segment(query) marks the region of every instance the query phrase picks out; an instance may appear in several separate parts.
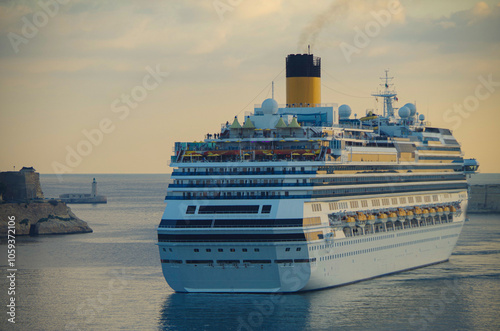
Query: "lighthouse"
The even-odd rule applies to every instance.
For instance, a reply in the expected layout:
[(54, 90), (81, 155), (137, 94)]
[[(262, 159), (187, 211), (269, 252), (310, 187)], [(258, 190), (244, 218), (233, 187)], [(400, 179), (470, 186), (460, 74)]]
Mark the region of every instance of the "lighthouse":
[(95, 198), (97, 195), (97, 184), (95, 178), (93, 178), (92, 187), (92, 191), (91, 193), (93, 198)]

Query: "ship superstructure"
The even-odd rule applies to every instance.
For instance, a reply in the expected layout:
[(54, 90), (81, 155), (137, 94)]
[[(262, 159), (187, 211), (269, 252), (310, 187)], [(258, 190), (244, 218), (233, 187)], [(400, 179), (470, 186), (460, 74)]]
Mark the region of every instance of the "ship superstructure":
[(286, 59), (287, 105), (280, 106), (272, 97), (255, 107), (254, 113), (240, 120), (236, 117), (222, 125), (219, 133), (207, 134), (203, 142), (177, 142), (171, 161), (173, 183), (168, 186), (165, 211), (158, 229), (158, 242), (163, 273), (169, 285), (177, 292), (290, 292), (319, 289), (353, 282), (444, 261), (449, 258), (463, 226), (468, 199), (466, 174), (477, 171), (478, 163), (474, 160), (464, 160), (459, 144), (448, 129), (430, 126), (411, 102), (398, 109), (392, 108), (397, 96), (387, 72), (383, 80), (382, 89), (373, 95), (384, 99), (384, 112), (381, 116), (372, 111), (358, 119), (351, 117), (351, 109), (348, 105), (320, 104), (321, 64), (319, 58), (309, 54), (291, 54)]

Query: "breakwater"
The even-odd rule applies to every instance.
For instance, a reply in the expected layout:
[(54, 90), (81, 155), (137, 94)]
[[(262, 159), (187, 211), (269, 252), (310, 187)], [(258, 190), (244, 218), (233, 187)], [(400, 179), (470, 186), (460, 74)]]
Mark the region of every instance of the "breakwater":
[(470, 196), (468, 208), (468, 213), (500, 213), (500, 184), (488, 184), (484, 185), (470, 185)]

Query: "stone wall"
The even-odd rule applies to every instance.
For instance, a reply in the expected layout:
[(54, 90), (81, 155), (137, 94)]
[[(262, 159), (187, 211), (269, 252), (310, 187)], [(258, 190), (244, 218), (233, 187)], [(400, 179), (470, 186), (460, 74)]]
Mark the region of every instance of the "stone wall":
[(491, 184), (489, 185), (471, 185), (470, 190), (470, 196), (468, 208), (468, 212), (473, 213), (500, 213), (500, 184)]
[(41, 187), (38, 173), (32, 168), (26, 168), (26, 167), (17, 172), (16, 171), (0, 172), (0, 183), (2, 183), (4, 187), (4, 191), (2, 195), (2, 200), (9, 202), (24, 202), (35, 199), (43, 199), (44, 197)]

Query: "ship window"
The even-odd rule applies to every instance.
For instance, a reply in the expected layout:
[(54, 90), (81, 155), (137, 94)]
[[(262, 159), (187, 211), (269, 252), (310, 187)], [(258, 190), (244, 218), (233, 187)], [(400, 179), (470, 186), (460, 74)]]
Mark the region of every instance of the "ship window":
[(290, 247), (288, 247), (284, 250), (287, 252), (291, 251), (290, 250)]
[(163, 248), (163, 251), (166, 252), (166, 250), (167, 249)]
[(196, 206), (188, 206), (186, 212), (186, 214), (194, 214), (196, 209)]
[(223, 252), (223, 250), (224, 249), (220, 248), (219, 247), (218, 252)]
[(247, 252), (247, 248), (243, 248), (242, 251), (243, 252)]
[(320, 212), (322, 210), (321, 205), (322, 204), (312, 204), (312, 211), (315, 212)]
[(262, 209), (262, 213), (265, 214), (269, 214), (271, 210), (271, 205), (263, 205)]
[(256, 252), (259, 252), (261, 250), (258, 248), (254, 248), (255, 253)]
[(397, 205), (398, 203), (398, 199), (396, 198), (392, 198), (392, 203), (393, 205)]
[(231, 247), (230, 252), (235, 252), (235, 250), (236, 249), (232, 248)]
[(172, 252), (172, 248), (169, 248), (169, 251)]
[(301, 247), (297, 247), (296, 250), (297, 251), (301, 251)]
[(208, 248), (207, 247), (206, 252), (211, 252), (211, 250), (212, 249)]
[(196, 248), (195, 247), (194, 252), (199, 252), (199, 250), (200, 249)]
[(215, 214), (236, 213), (244, 213), (257, 214), (259, 209), (259, 205), (222, 205), (218, 206), (200, 206), (199, 209), (198, 214)]

